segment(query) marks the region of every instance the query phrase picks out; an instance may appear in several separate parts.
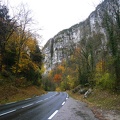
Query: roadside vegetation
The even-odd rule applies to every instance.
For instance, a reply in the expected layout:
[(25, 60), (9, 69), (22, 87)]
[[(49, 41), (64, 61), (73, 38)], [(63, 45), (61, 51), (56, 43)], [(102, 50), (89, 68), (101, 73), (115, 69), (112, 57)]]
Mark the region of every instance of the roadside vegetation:
[(118, 120), (120, 117), (120, 103), (119, 105), (120, 97), (120, 93), (116, 93), (109, 90), (104, 89), (100, 88), (97, 87), (96, 89), (95, 87), (91, 93), (86, 99), (84, 96), (84, 94), (82, 94), (79, 92), (73, 93), (73, 91), (67, 91), (70, 97), (72, 97), (77, 100), (80, 101), (87, 103), (87, 106), (91, 109), (97, 119), (98, 118), (100, 120), (110, 120), (114, 119)]
[[(120, 5), (119, 1), (111, 0), (106, 2), (108, 2), (107, 7), (106, 8), (105, 4), (101, 4), (102, 9), (100, 13), (99, 13), (102, 20), (102, 26), (105, 30), (105, 36), (98, 28), (98, 33), (94, 31), (89, 37), (87, 35), (89, 31), (88, 28), (84, 27), (83, 29), (84, 33), (84, 37), (75, 47), (73, 42), (70, 47), (70, 51), (64, 50), (62, 51), (68, 55), (65, 60), (63, 60), (61, 64), (56, 64), (56, 66), (47, 74), (49, 75), (44, 77), (46, 81), (44, 81), (47, 86), (49, 86), (48, 90), (52, 88), (53, 90), (53, 88), (58, 91), (66, 91), (66, 90), (70, 91), (74, 89), (78, 86), (86, 86), (88, 87), (83, 87), (84, 93), (90, 88), (92, 89), (91, 95), (87, 98), (85, 99), (84, 100), (83, 95), (78, 94), (78, 92), (74, 92), (70, 93), (72, 96), (78, 99), (83, 100), (89, 103), (91, 104), (89, 105), (94, 105), (104, 109), (119, 110), (120, 110), (120, 104), (119, 106), (120, 96), (120, 33)], [(99, 23), (96, 20), (96, 25), (98, 25), (97, 28), (101, 27)]]
[(28, 98), (33, 98), (31, 97), (39, 96), (46, 93), (41, 87), (33, 86), (35, 85), (24, 87), (25, 88), (21, 87), (23, 88), (13, 86), (9, 84), (7, 84), (1, 87), (0, 88), (0, 94), (1, 92), (0, 97), (0, 104), (4, 104), (17, 101), (24, 100)]
[(90, 31), (85, 26), (83, 29), (84, 36), (82, 40), (81, 39), (77, 45), (78, 46), (74, 46), (74, 42), (71, 42), (70, 49), (69, 51), (63, 49), (63, 52), (66, 53), (66, 58), (60, 64), (56, 64), (56, 65), (49, 73), (45, 78), (50, 81), (49, 84), (46, 80), (47, 85), (53, 87), (57, 90), (70, 90), (74, 88), (79, 85), (89, 85), (90, 88), (98, 87), (99, 88), (100, 87), (107, 90), (113, 91), (116, 93), (120, 92), (120, 34), (117, 33), (120, 33), (120, 5), (119, 1), (114, 1), (116, 0), (110, 1), (112, 0), (108, 1), (107, 6), (105, 4), (101, 4), (101, 9), (100, 14), (99, 12), (102, 22), (100, 25), (97, 20), (96, 23), (96, 27), (100, 28), (100, 27), (104, 28), (105, 32), (106, 33), (102, 33), (99, 28), (97, 32), (93, 31), (93, 33), (89, 33)]
[(72, 91), (68, 91), (68, 94), (72, 97), (77, 100), (79, 100), (87, 103), (89, 107), (93, 108), (94, 107), (98, 108), (102, 110), (102, 109), (105, 110), (113, 110), (120, 111), (120, 103), (119, 105), (120, 97), (120, 93), (111, 92), (110, 90), (104, 90), (99, 88), (95, 88), (89, 96), (90, 97), (84, 98), (84, 94), (81, 94), (77, 92), (78, 93), (73, 93)]
[[(44, 91), (42, 87), (42, 79), (43, 65), (42, 63), (43, 57), (38, 41), (40, 39), (37, 33), (35, 32), (38, 30), (33, 30), (33, 28), (31, 27), (34, 23), (31, 16), (31, 12), (25, 9), (27, 8), (23, 5), (21, 5), (15, 9), (9, 8), (0, 2), (0, 104), (8, 102), (16, 101), (24, 99), (28, 97), (33, 97), (33, 96), (42, 94)], [(9, 14), (9, 9), (12, 9), (13, 13)]]

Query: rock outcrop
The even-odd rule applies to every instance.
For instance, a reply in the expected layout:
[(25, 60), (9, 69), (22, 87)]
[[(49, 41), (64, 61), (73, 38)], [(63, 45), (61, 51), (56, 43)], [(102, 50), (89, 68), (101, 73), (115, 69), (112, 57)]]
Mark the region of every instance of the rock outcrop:
[[(74, 25), (68, 29), (63, 30), (61, 31), (56, 35), (52, 38), (48, 40), (48, 41), (45, 45), (43, 49), (43, 53), (45, 54), (45, 61), (44, 59), (45, 66), (47, 71), (51, 70), (55, 65), (59, 63), (64, 59), (65, 59), (69, 58), (71, 54), (73, 54), (74, 47), (75, 49), (81, 40), (87, 39), (94, 36), (94, 34), (99, 34), (103, 36), (101, 39), (100, 45), (101, 43), (103, 47), (104, 46), (105, 46), (107, 39), (105, 27), (101, 24), (103, 24), (103, 12), (104, 8), (107, 9), (107, 5), (109, 0), (104, 0), (104, 2), (103, 2), (97, 6), (95, 11), (93, 11), (85, 21), (79, 23)], [(100, 46), (96, 49), (101, 49)]]

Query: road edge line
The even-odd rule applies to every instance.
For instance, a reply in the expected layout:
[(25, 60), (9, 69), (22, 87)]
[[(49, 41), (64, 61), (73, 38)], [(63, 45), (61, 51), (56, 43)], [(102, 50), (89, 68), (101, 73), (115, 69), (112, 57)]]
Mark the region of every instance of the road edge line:
[(10, 113), (16, 111), (16, 109), (13, 110), (0, 114), (0, 116), (2, 116)]
[(62, 104), (62, 107), (65, 103), (65, 100)]
[(58, 110), (57, 110), (47, 119), (51, 119), (57, 114)]

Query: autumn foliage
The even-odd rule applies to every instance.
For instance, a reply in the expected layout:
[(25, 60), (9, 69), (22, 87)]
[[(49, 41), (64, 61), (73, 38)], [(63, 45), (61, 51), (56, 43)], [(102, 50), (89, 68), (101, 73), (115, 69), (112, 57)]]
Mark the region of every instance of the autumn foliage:
[(32, 19), (30, 15), (30, 11), (25, 9), (24, 5), (22, 6), (20, 6), (20, 11), (19, 9), (17, 14), (11, 18), (9, 15), (9, 9), (5, 6), (0, 3), (0, 46), (0, 75), (2, 76), (6, 76), (11, 77), (9, 76), (13, 76), (17, 77), (15, 79), (17, 82), (17, 79), (23, 78), (32, 84), (39, 85), (37, 84), (41, 84), (40, 82), (41, 78), (42, 54), (40, 47), (39, 49), (38, 40), (38, 36), (36, 32), (30, 28), (29, 28), (32, 23), (33, 23)]
[(61, 80), (61, 74), (55, 74), (53, 80), (54, 78), (54, 82), (59, 83)]

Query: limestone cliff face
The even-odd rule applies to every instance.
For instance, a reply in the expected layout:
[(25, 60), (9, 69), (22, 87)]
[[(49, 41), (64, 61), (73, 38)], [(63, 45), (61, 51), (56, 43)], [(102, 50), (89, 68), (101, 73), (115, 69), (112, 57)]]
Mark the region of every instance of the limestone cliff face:
[(69, 57), (72, 53), (73, 55), (73, 50), (81, 40), (86, 39), (93, 36), (93, 34), (102, 34), (104, 37), (101, 44), (105, 43), (105, 42), (107, 39), (106, 35), (106, 31), (102, 24), (103, 22), (103, 7), (106, 8), (107, 8), (107, 2), (110, 0), (105, 0), (104, 2), (97, 6), (95, 11), (93, 11), (85, 21), (79, 23), (74, 25), (68, 29), (63, 30), (61, 31), (56, 35), (52, 38), (48, 40), (48, 41), (44, 47), (43, 50), (44, 55), (45, 53), (45, 59), (44, 61), (47, 72), (48, 71), (52, 68), (58, 63), (59, 63), (64, 59), (70, 58)]

